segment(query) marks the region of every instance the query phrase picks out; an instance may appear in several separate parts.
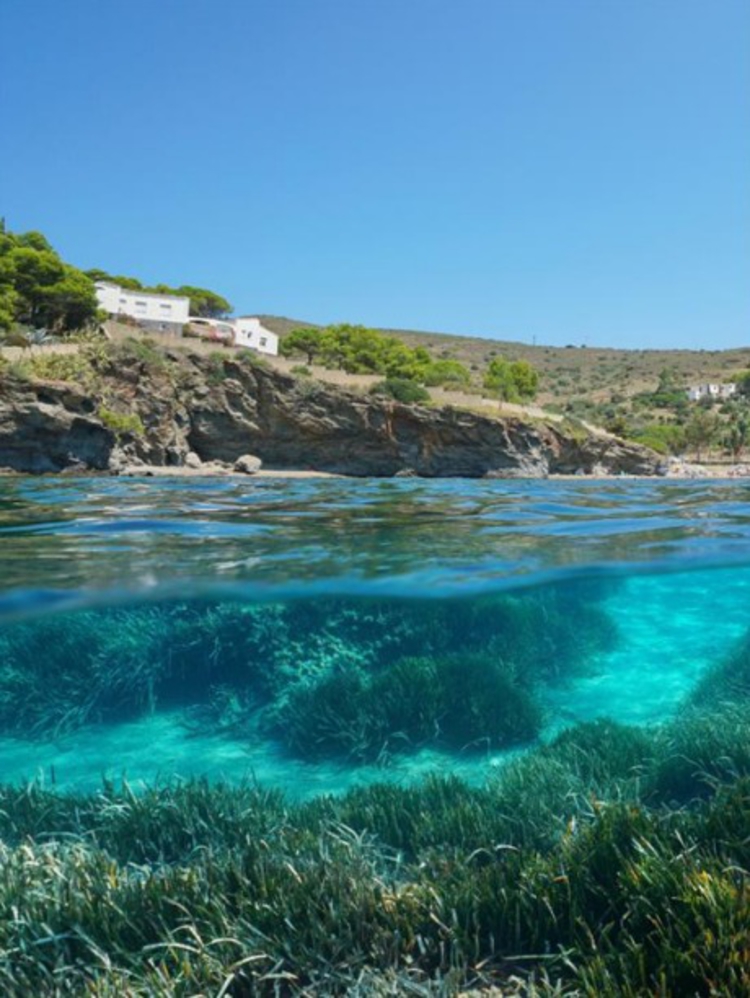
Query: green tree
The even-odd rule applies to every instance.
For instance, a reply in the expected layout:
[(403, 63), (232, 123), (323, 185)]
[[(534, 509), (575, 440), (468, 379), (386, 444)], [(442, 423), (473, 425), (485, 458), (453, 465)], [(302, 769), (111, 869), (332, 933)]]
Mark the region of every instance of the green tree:
[(680, 454), (684, 452), (687, 442), (684, 428), (674, 423), (656, 423), (646, 425), (629, 435), (631, 439), (638, 443), (642, 444), (661, 454)]
[(386, 337), (384, 347), (384, 370), (389, 378), (409, 379), (415, 382), (424, 382), (427, 370), (432, 362), (429, 354), (425, 348), (419, 347), (412, 349), (394, 337)]
[(16, 243), (20, 246), (33, 249), (41, 252), (46, 251), (55, 252), (46, 238), (42, 233), (35, 231), (30, 232), (19, 234), (15, 236)]
[(16, 312), (17, 298), (12, 288), (4, 287), (0, 287), (0, 331), (5, 331), (10, 330), (13, 324)]
[(12, 307), (14, 320), (32, 326), (42, 326), (58, 331), (66, 331), (81, 327), (96, 317), (97, 303), (93, 281), (81, 271), (64, 262), (39, 233), (28, 233), (16, 237), (6, 234), (0, 238), (0, 294), (2, 321), (7, 327), (7, 311)]
[(14, 270), (7, 252), (3, 252), (3, 245), (7, 237), (0, 235), (0, 330), (8, 330), (13, 326), (18, 304), (18, 296), (14, 286)]
[(138, 291), (142, 290), (146, 290), (141, 281), (136, 278), (123, 275), (116, 275), (104, 279), (116, 284), (122, 288), (128, 290)]
[[(145, 290), (141, 281), (136, 278), (124, 275), (112, 275), (105, 271), (99, 268), (90, 268), (84, 272), (92, 281), (96, 282), (103, 281), (115, 284), (124, 289), (129, 290)], [(169, 293), (175, 293), (166, 288), (164, 289)]]
[(727, 430), (725, 437), (725, 444), (735, 460), (739, 459), (747, 446), (750, 439), (750, 422), (747, 416), (743, 414), (732, 419)]
[[(423, 381), (433, 362), (427, 350), (421, 347), (414, 349), (409, 347), (396, 337), (387, 335), (361, 325), (337, 324), (321, 329), (305, 328), (294, 330), (283, 339), (280, 348), (284, 356), (305, 355), (309, 365), (316, 359), (327, 367), (346, 371), (351, 374), (384, 374), (387, 378), (406, 379), (416, 382)], [(461, 372), (455, 367), (452, 372), (457, 378)]]
[(210, 290), (191, 286), (184, 285), (171, 293), (182, 296), (190, 297), (190, 311), (192, 315), (205, 318), (221, 318), (232, 312), (232, 306), (224, 297)]
[(528, 362), (523, 360), (512, 362), (511, 367), (512, 374), (519, 396), (524, 400), (531, 400), (536, 397), (539, 380), (539, 375), (536, 369)]
[(698, 408), (684, 428), (685, 438), (687, 446), (693, 448), (698, 461), (702, 460), (703, 451), (716, 441), (720, 427), (719, 417), (708, 409)]
[(671, 393), (680, 390), (679, 377), (675, 367), (664, 367), (660, 373), (656, 393)]
[(279, 345), (279, 349), (282, 356), (291, 357), (301, 354), (305, 356), (308, 365), (312, 365), (323, 350), (325, 345), (325, 334), (323, 330), (310, 327), (305, 327), (292, 330), (289, 334), (282, 338)]
[(515, 402), (531, 400), (536, 396), (539, 378), (538, 373), (534, 367), (525, 360), (510, 362), (501, 358), (494, 358), (490, 363), (484, 379), (484, 388), (505, 401)]
[(82, 328), (96, 317), (98, 305), (95, 289), (90, 278), (72, 266), (65, 264), (62, 279), (41, 289), (39, 295), (41, 303), (40, 314), (43, 318), (41, 324), (52, 330), (69, 331)]

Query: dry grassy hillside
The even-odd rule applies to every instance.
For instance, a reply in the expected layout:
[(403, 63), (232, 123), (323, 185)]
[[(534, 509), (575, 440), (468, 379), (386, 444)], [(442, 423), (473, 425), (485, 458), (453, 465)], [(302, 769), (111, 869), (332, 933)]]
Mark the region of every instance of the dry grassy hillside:
[[(707, 381), (731, 381), (737, 374), (750, 368), (750, 347), (725, 351), (653, 350), (626, 350), (580, 346), (550, 347), (451, 334), (389, 329), (380, 331), (398, 337), (410, 346), (424, 346), (437, 358), (445, 357), (458, 360), (470, 368), (478, 387), (485, 369), (494, 356), (501, 356), (510, 360), (523, 359), (534, 365), (541, 374), (539, 402), (564, 406), (573, 400), (583, 398), (596, 403), (606, 403), (622, 396), (627, 397), (655, 389), (661, 371), (667, 368), (675, 370), (676, 381), (684, 386)], [(282, 336), (296, 327), (315, 324), (284, 318), (267, 316), (262, 319), (268, 327)]]

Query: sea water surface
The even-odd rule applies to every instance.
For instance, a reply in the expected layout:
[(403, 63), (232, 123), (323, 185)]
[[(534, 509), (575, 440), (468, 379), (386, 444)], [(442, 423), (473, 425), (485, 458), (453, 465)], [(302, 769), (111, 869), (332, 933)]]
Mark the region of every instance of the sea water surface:
[(232, 781), (250, 778), (299, 798), (382, 780), (405, 782), (435, 770), (481, 782), (507, 762), (574, 724), (600, 718), (652, 727), (673, 721), (712, 671), (747, 644), (750, 625), (750, 485), (735, 481), (477, 481), (455, 480), (5, 478), (0, 479), (0, 770), (3, 782), (35, 781), (62, 789), (91, 790), (107, 779), (150, 784), (198, 775)]

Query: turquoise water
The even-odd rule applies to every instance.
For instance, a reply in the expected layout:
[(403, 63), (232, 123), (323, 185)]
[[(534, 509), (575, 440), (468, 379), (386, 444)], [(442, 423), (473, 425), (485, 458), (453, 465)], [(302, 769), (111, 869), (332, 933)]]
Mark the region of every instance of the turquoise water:
[(379, 781), (406, 783), (432, 772), (453, 773), (481, 785), (508, 763), (578, 723), (603, 718), (652, 729), (680, 718), (710, 676), (746, 648), (750, 623), (750, 487), (736, 482), (577, 481), (539, 482), (280, 480), (4, 479), (0, 480), (0, 767), (3, 783), (37, 782), (63, 790), (90, 790), (123, 776), (133, 785), (200, 775), (237, 782), (249, 778), (299, 799)]

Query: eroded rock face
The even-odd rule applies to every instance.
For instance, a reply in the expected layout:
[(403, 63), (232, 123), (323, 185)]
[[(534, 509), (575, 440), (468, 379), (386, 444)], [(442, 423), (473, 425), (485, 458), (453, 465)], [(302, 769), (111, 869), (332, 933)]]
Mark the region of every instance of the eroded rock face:
[(107, 373), (108, 404), (140, 417), (144, 434), (121, 434), (119, 439), (99, 418), (97, 401), (69, 384), (3, 383), (0, 387), (0, 466), (23, 472), (58, 471), (73, 467), (117, 471), (125, 463), (175, 468), (217, 462), (231, 466), (245, 455), (255, 455), (267, 469), (307, 469), (361, 476), (390, 476), (405, 472), (430, 477), (538, 477), (556, 473), (606, 473), (649, 474), (658, 471), (659, 459), (653, 452), (605, 434), (569, 433), (555, 423), (527, 422), (517, 418), (491, 418), (463, 410), (404, 405), (289, 376), (230, 357), (225, 360), (221, 379), (205, 357), (174, 352), (168, 373), (128, 369)]
[(32, 385), (22, 383), (11, 386), (7, 384), (0, 386), (0, 467), (16, 471), (34, 473), (73, 470), (107, 470), (116, 441), (114, 434), (98, 419), (96, 403), (80, 389), (69, 384), (49, 383)]

